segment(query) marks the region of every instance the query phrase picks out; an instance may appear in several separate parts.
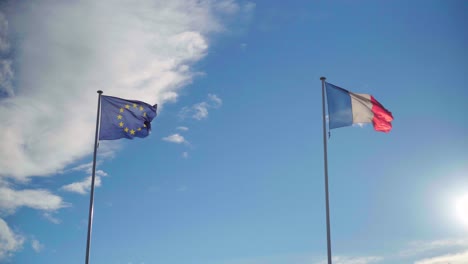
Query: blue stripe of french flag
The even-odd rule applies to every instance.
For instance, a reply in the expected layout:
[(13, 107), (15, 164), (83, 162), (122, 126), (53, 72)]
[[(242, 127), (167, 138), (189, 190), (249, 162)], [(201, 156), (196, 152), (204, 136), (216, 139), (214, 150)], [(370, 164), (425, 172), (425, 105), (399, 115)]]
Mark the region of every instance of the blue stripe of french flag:
[(325, 82), (329, 117), (329, 128), (331, 129), (362, 123), (373, 123), (374, 130), (388, 133), (392, 128), (391, 122), (393, 119), (392, 113), (383, 107), (372, 95), (366, 94), (360, 94), (354, 93), (329, 83)]

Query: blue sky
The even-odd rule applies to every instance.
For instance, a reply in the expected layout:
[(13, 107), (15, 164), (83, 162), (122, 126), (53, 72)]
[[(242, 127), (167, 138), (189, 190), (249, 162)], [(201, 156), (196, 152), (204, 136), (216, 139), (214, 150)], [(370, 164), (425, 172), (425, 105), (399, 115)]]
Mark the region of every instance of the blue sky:
[(333, 129), (328, 142), (332, 248), (335, 264), (417, 264), (468, 263), (468, 91), (467, 19), (468, 5), (465, 1), (281, 1), (175, 1), (141, 1), (137, 4), (123, 1), (83, 1), (73, 4), (50, 1), (7, 1), (0, 4), (0, 148), (0, 263), (84, 263), (89, 196), (89, 185), (98, 89), (109, 95), (159, 104), (158, 115), (152, 122), (153, 133), (145, 139), (102, 141), (99, 148), (91, 256), (91, 263), (140, 264), (321, 264), (326, 262), (326, 243), (323, 159), (321, 85), (319, 77), (326, 76), (329, 82), (354, 92), (371, 94), (394, 114), (393, 129), (389, 134), (375, 132), (370, 125)]

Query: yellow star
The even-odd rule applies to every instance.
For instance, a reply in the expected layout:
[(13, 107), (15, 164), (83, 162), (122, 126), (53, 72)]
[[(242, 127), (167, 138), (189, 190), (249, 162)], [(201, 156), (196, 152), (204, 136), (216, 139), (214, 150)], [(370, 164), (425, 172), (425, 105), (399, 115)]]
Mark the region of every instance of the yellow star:
[(128, 105), (125, 105), (125, 108), (128, 109), (130, 108), (130, 105), (126, 104)]
[(143, 116), (146, 117), (146, 112), (145, 113), (144, 111)]
[(120, 112), (123, 113), (124, 111), (124, 109), (122, 108), (120, 108)]
[(129, 130), (127, 127), (123, 130), (126, 132), (130, 131)]
[(130, 130), (130, 134), (133, 135), (135, 134), (135, 132), (132, 128), (132, 130)]
[(122, 122), (120, 122), (119, 125), (121, 127), (123, 127), (124, 123)]
[(119, 114), (117, 117), (119, 120), (122, 119), (122, 115)]
[(136, 108), (137, 108), (137, 104), (133, 104), (133, 107)]
[(146, 127), (146, 124), (143, 124), (143, 127)]
[(143, 111), (144, 109), (141, 105), (139, 109), (141, 111)]
[(136, 129), (139, 131), (141, 131), (141, 128)]

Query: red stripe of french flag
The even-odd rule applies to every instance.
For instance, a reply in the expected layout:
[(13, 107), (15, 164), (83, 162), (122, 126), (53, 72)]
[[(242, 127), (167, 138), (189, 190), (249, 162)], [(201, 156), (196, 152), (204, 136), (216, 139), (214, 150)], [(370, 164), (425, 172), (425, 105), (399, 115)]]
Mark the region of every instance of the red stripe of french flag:
[(393, 117), (391, 112), (384, 108), (382, 104), (380, 104), (371, 94), (371, 99), (372, 107), (371, 111), (372, 111), (374, 115), (372, 121), (375, 130), (387, 133), (392, 129), (392, 126), (391, 121), (393, 121)]

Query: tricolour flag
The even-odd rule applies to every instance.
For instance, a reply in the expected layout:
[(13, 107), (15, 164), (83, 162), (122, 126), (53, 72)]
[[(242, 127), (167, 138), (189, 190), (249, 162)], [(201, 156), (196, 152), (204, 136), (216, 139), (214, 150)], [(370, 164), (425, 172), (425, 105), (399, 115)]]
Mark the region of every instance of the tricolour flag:
[(393, 119), (392, 113), (383, 107), (372, 95), (366, 94), (360, 94), (354, 93), (329, 83), (325, 82), (329, 117), (329, 128), (331, 129), (362, 123), (373, 123), (374, 128), (376, 131), (389, 132), (392, 128), (391, 122)]
[(99, 140), (113, 140), (123, 138), (133, 139), (135, 137), (143, 138), (149, 135), (151, 128), (151, 121), (157, 116), (157, 105), (152, 106), (144, 102), (133, 100), (128, 100), (110, 96), (101, 96), (101, 118)]

